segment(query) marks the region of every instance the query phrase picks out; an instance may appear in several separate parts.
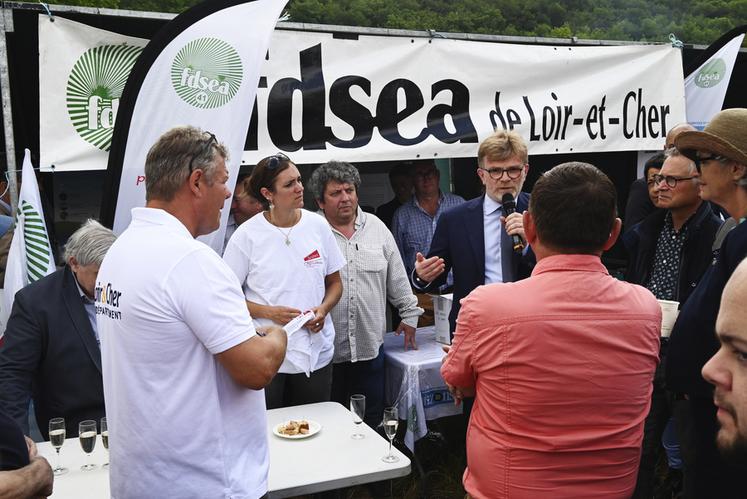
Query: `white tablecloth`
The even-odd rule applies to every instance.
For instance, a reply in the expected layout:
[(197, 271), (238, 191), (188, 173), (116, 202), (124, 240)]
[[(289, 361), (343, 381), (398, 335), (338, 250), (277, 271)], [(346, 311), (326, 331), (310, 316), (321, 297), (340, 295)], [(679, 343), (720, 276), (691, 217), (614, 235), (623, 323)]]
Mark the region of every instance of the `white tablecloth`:
[(397, 406), (400, 419), (407, 420), (407, 431), (405, 435), (405, 443), (410, 450), (414, 450), (414, 442), (427, 434), (426, 421), (462, 413), (462, 406), (456, 406), (440, 374), (440, 368), (444, 354), (441, 344), (435, 342), (435, 331), (432, 326), (418, 329), (416, 335), (418, 350), (404, 350), (403, 336), (397, 336), (392, 333), (385, 335), (384, 346), (386, 365), (386, 395), (388, 403)]
[[(410, 460), (394, 447), (393, 452), (399, 459), (398, 463), (387, 464), (380, 459), (388, 452), (389, 442), (363, 423), (359, 429), (365, 435), (365, 439), (355, 440), (349, 437), (354, 431), (352, 413), (342, 405), (331, 402), (320, 403), (272, 410), (268, 411), (268, 433), (270, 452), (270, 468), (268, 480), (270, 498), (282, 498), (313, 493), (404, 476), (410, 474)], [(99, 466), (95, 471), (84, 472), (79, 468), (87, 460), (77, 439), (67, 439), (61, 450), (62, 464), (70, 470), (67, 474), (55, 477), (53, 499), (105, 499), (110, 497), (108, 469), (100, 466), (109, 459), (101, 441), (101, 437), (97, 435), (97, 442), (90, 460)], [(306, 439), (296, 440), (283, 439), (272, 434), (272, 428), (281, 422), (301, 418), (313, 420), (323, 425), (320, 432)], [(54, 450), (48, 442), (38, 443), (39, 452), (54, 466), (55, 460)], [(194, 456), (199, 463), (200, 456)]]

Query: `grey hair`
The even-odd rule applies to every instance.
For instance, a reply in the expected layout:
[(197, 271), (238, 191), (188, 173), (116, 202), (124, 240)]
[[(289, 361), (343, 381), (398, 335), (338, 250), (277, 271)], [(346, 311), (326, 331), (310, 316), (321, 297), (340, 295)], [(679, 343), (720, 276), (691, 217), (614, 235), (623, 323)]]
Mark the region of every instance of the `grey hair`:
[(323, 200), (324, 192), (329, 181), (335, 181), (341, 183), (353, 184), (357, 191), (361, 183), (360, 174), (356, 167), (347, 162), (335, 161), (329, 161), (316, 169), (311, 176), (307, 184), (308, 187), (315, 199), (319, 200)]
[(109, 229), (105, 227), (95, 220), (89, 219), (71, 235), (64, 247), (64, 258), (65, 262), (69, 262), (70, 258), (74, 257), (78, 264), (82, 266), (92, 265), (99, 266), (103, 260), (105, 255), (116, 239), (116, 235)]
[(145, 165), (146, 201), (156, 200), (171, 201), (190, 174), (190, 161), (194, 170), (202, 170), (209, 185), (212, 185), (215, 168), (215, 162), (217, 155), (228, 160), (228, 152), (224, 144), (220, 143), (213, 134), (192, 126), (180, 126), (172, 129), (163, 134), (150, 149), (147, 155)]
[(688, 165), (689, 167), (689, 174), (697, 171), (696, 165), (694, 161), (683, 154), (676, 147), (672, 147), (665, 150), (664, 154), (666, 159), (670, 158), (683, 157), (689, 161)]

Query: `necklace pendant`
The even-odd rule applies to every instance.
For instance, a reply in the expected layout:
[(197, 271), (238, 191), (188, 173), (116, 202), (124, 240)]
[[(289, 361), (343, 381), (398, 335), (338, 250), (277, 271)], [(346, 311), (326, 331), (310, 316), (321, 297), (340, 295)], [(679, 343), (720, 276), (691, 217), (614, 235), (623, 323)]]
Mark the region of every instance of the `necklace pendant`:
[(291, 244), (291, 242), (287, 237), (285, 240), (285, 243), (287, 246)]

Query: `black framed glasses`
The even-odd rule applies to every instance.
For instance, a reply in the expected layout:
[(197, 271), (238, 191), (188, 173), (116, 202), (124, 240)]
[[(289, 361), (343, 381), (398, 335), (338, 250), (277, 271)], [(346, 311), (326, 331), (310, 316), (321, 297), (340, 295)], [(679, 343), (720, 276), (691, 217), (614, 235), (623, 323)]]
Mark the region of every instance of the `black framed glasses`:
[(726, 160), (725, 156), (711, 154), (707, 156), (696, 156), (694, 159), (695, 166), (699, 174), (701, 172), (702, 164), (707, 161), (712, 161), (710, 160), (722, 162)]
[(213, 133), (205, 131), (210, 136), (205, 141), (203, 145), (200, 149), (198, 153), (192, 155), (189, 164), (189, 176), (194, 170), (194, 161), (199, 157), (204, 155), (210, 149), (213, 144), (217, 144), (217, 138)]
[(270, 156), (266, 159), (266, 168), (270, 170), (274, 170), (278, 168), (283, 162), (291, 162), (290, 158), (286, 155), (280, 152), (279, 152), (274, 155)]
[(490, 177), (494, 180), (499, 180), (503, 178), (504, 173), (512, 180), (518, 179), (521, 175), (525, 167), (517, 165), (506, 168), (491, 168), (489, 169), (480, 167), (480, 169), (487, 172)]
[(675, 188), (680, 180), (681, 181), (690, 180), (698, 177), (697, 175), (688, 177), (677, 177), (669, 175), (664, 176), (659, 174), (657, 174), (652, 177), (655, 185), (657, 185), (663, 181), (665, 182), (667, 186), (671, 188)]

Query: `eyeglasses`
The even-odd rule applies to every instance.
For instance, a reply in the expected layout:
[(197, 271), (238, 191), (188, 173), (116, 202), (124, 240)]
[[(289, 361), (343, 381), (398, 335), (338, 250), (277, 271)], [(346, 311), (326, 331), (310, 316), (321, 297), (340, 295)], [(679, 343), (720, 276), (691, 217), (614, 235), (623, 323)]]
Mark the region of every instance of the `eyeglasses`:
[(512, 166), (508, 168), (492, 168), (488, 169), (479, 167), (479, 169), (486, 171), (490, 177), (494, 180), (499, 180), (503, 177), (504, 173), (512, 180), (519, 178), (524, 169), (522, 166), (516, 165), (518, 166)]
[(658, 185), (660, 182), (664, 181), (669, 188), (675, 188), (678, 182), (681, 181), (690, 180), (698, 177), (697, 175), (688, 177), (677, 177), (669, 175), (665, 176), (657, 174), (652, 177), (654, 185)]
[(265, 167), (269, 170), (274, 170), (278, 168), (283, 162), (291, 162), (290, 158), (286, 155), (279, 152), (274, 155), (266, 158), (266, 163)]
[(699, 174), (701, 171), (702, 165), (704, 162), (713, 160), (714, 161), (724, 162), (727, 159), (723, 156), (717, 155), (702, 156), (702, 157), (696, 155), (694, 159), (695, 166)]
[(194, 161), (199, 157), (204, 155), (211, 147), (213, 143), (217, 144), (216, 136), (212, 133), (206, 131), (205, 133), (209, 134), (209, 137), (201, 148), (199, 152), (193, 155), (192, 156), (189, 163), (189, 174), (190, 176), (194, 169)]

